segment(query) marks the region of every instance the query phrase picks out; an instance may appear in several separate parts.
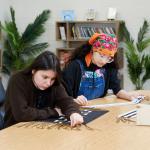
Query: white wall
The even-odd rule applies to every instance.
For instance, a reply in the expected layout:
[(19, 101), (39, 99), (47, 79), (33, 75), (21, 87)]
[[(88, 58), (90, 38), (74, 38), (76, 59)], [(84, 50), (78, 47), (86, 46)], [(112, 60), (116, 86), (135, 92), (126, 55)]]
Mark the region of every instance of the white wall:
[[(3, 24), (3, 20), (4, 20), (10, 16), (9, 7), (9, 6), (13, 6), (16, 12), (16, 19), (17, 25), (20, 31), (23, 32), (28, 23), (32, 22), (36, 16), (40, 13), (45, 9), (50, 9), (51, 11), (51, 15), (49, 20), (46, 25), (46, 31), (44, 35), (40, 38), (40, 41), (47, 41), (50, 45), (49, 51), (50, 50), (55, 52), (55, 48), (61, 46), (62, 42), (56, 42), (55, 37), (55, 21), (57, 21), (61, 19), (60, 14), (61, 10), (66, 9), (74, 9), (76, 16), (76, 20), (83, 20), (85, 19), (85, 15), (88, 8), (94, 8), (97, 12), (97, 16), (96, 20), (106, 20), (107, 15), (107, 11), (109, 7), (116, 7), (118, 12), (118, 18), (119, 20), (123, 20), (125, 21), (128, 28), (134, 38), (136, 38), (140, 27), (142, 25), (144, 18), (150, 21), (149, 15), (150, 13), (149, 4), (150, 6), (150, 1), (148, 0), (139, 1), (135, 0), (128, 0), (124, 1), (120, 0), (81, 0), (76, 0), (74, 1), (68, 0), (18, 0), (0, 0), (0, 19)], [(134, 88), (130, 81), (128, 77), (126, 65), (126, 62), (124, 72), (125, 80), (124, 84), (126, 90), (133, 90)], [(150, 89), (150, 81), (149, 81), (144, 85), (144, 89)]]

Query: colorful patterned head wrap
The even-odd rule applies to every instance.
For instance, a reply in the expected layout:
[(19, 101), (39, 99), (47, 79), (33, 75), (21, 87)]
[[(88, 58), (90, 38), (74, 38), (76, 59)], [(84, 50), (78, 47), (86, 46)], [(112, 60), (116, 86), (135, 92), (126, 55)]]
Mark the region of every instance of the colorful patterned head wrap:
[[(107, 34), (103, 33), (99, 34), (100, 33), (95, 33), (89, 40), (89, 44), (93, 45), (92, 46), (92, 52), (99, 52), (101, 55), (105, 55), (109, 57), (114, 57), (114, 56), (117, 51), (118, 45), (118, 41), (115, 35), (113, 34)], [(90, 65), (92, 57), (92, 54), (90, 53), (88, 54), (87, 54), (85, 58), (87, 65), (88, 66)]]

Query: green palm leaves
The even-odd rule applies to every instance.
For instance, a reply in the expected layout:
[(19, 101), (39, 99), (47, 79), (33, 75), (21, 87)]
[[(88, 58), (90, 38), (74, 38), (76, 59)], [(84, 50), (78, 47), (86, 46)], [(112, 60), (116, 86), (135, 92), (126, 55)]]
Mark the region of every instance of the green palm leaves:
[(48, 20), (50, 12), (49, 10), (44, 10), (40, 15), (36, 17), (35, 21), (27, 26), (25, 30), (22, 34), (20, 34), (17, 28), (15, 21), (15, 12), (13, 8), (10, 8), (11, 16), (11, 21), (6, 21), (4, 26), (2, 26), (2, 28), (6, 33), (6, 37), (3, 54), (3, 66), (2, 71), (8, 74), (9, 74), (13, 71), (21, 70), (22, 69), (31, 63), (31, 62), (36, 55), (43, 50), (48, 47), (48, 43), (36, 43), (36, 41), (38, 38), (40, 36), (45, 32), (44, 25), (47, 20)]
[(126, 54), (128, 64), (128, 70), (130, 78), (133, 84), (135, 85), (136, 89), (141, 89), (143, 88), (143, 84), (149, 79), (150, 79), (150, 48), (149, 50), (150, 42), (150, 38), (146, 36), (149, 30), (149, 24), (145, 19), (144, 22), (142, 26), (139, 31), (138, 36), (137, 42), (135, 43), (130, 34), (124, 22), (121, 25), (121, 29), (120, 33), (122, 37), (123, 35), (124, 40), (123, 43), (123, 47), (126, 52), (125, 54)]

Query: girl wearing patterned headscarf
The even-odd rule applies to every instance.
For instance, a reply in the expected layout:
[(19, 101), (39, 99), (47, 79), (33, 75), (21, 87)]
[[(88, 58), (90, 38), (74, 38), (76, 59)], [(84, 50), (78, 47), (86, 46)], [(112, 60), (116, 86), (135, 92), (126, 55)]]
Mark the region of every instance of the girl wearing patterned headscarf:
[(81, 105), (87, 105), (88, 101), (94, 99), (102, 97), (106, 95), (108, 89), (112, 89), (114, 94), (116, 94), (117, 97), (122, 98), (129, 100), (132, 100), (135, 96), (131, 95), (127, 92), (123, 90), (121, 90), (119, 78), (118, 80), (118, 73), (117, 68), (114, 62), (114, 57), (117, 51), (118, 46), (118, 42), (116, 36), (113, 34), (96, 33), (89, 39), (88, 43), (82, 45), (73, 52), (68, 65), (66, 67), (63, 72), (64, 85), (69, 95), (74, 97), (76, 102)]

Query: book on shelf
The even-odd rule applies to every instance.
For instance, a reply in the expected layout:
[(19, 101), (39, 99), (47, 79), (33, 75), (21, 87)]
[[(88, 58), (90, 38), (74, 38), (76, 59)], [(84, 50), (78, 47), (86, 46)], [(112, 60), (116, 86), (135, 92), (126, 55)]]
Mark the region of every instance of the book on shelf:
[(77, 40), (77, 39), (81, 40), (85, 40), (90, 38), (94, 33), (104, 33), (111, 34), (115, 34), (115, 29), (113, 27), (102, 25), (104, 26), (95, 26), (97, 25), (90, 26), (87, 24), (88, 25), (75, 24), (77, 25), (73, 25), (71, 29), (72, 31), (72, 35), (73, 39)]
[(110, 27), (105, 27), (106, 32), (107, 34), (111, 34), (111, 32), (109, 28)]
[(111, 27), (109, 27), (111, 33), (114, 34), (115, 34), (115, 29), (114, 29)]
[(87, 34), (86, 27), (81, 27), (83, 31), (84, 35), (85, 40), (86, 39), (89, 38), (89, 35)]
[(75, 30), (75, 26), (72, 26), (73, 39), (77, 39), (77, 35)]
[(65, 28), (62, 26), (59, 27), (60, 31), (61, 39), (64, 40), (66, 40)]
[(99, 32), (99, 33), (103, 33), (103, 32), (101, 28), (98, 28)]
[(82, 39), (80, 31), (79, 26), (76, 26), (75, 29), (77, 34), (77, 38), (80, 39)]

